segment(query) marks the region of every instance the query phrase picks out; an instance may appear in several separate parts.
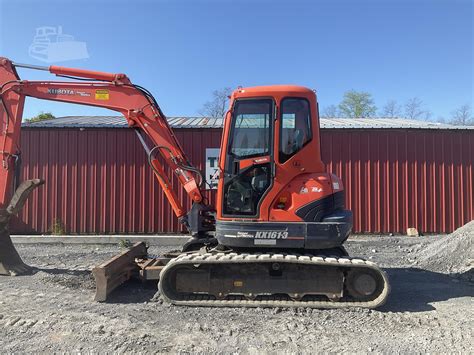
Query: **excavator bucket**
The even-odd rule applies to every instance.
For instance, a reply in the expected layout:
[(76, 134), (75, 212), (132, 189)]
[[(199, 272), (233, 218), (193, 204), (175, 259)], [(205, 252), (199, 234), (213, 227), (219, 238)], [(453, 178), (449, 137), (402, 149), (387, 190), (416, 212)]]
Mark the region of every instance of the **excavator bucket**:
[(14, 246), (10, 237), (9, 224), (11, 217), (19, 212), (23, 206), (31, 192), (37, 187), (43, 184), (45, 181), (38, 179), (34, 179), (25, 181), (17, 188), (7, 208), (0, 209), (0, 275), (15, 276), (31, 272), (31, 267), (24, 263)]

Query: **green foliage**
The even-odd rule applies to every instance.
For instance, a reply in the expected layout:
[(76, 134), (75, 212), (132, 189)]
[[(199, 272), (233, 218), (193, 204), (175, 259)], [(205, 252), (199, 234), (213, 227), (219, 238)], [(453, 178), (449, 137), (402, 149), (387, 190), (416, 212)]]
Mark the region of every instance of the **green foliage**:
[(54, 119), (55, 117), (54, 115), (48, 112), (42, 112), (39, 114), (29, 119), (24, 120), (29, 123), (37, 122), (42, 121)]
[(50, 230), (52, 235), (66, 235), (64, 223), (58, 218), (57, 218), (53, 220), (53, 223)]
[(359, 92), (352, 90), (345, 93), (342, 101), (339, 105), (339, 109), (343, 117), (357, 118), (370, 117), (375, 115), (377, 109), (375, 105), (371, 94), (366, 92)]
[(131, 241), (127, 239), (121, 239), (118, 244), (120, 248), (130, 248), (132, 245)]

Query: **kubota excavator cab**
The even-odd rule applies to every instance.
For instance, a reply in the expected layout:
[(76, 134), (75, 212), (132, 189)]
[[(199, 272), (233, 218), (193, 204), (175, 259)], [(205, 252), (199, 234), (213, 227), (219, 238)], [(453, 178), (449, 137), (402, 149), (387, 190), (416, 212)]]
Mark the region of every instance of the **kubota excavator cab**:
[(324, 249), (340, 247), (348, 236), (352, 227), (352, 212), (344, 209), (344, 192), (341, 180), (333, 174), (326, 173), (321, 159), (318, 106), (315, 92), (305, 87), (284, 85), (236, 89), (231, 96), (231, 107), (226, 116), (219, 163), (221, 173), (218, 189), (216, 236), (220, 244), (234, 248)]

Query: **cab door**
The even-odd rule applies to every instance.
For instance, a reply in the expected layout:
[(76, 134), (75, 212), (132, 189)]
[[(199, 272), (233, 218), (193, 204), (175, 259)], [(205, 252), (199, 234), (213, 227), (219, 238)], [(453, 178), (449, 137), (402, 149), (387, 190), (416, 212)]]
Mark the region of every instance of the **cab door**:
[(223, 187), (222, 196), (222, 215), (226, 217), (258, 217), (260, 213), (260, 203), (272, 185), (274, 168), (273, 155), (273, 145), (274, 103), (273, 99), (263, 98), (261, 99), (242, 99), (235, 101), (231, 117), (232, 121), (225, 155)]

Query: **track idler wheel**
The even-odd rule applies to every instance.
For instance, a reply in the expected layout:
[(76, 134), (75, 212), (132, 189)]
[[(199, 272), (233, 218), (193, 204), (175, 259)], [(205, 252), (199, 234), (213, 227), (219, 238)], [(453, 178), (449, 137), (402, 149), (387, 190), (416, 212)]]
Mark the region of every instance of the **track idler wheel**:
[(377, 273), (370, 269), (364, 269), (360, 270), (354, 269), (349, 272), (347, 276), (346, 285), (347, 290), (350, 296), (362, 301), (370, 300), (379, 293), (379, 289), (382, 281)]
[(37, 187), (43, 184), (45, 181), (38, 179), (34, 179), (25, 181), (17, 188), (7, 208), (0, 209), (0, 275), (15, 276), (31, 272), (31, 267), (24, 263), (14, 246), (10, 237), (9, 224), (11, 217), (19, 212), (23, 206), (31, 192)]

